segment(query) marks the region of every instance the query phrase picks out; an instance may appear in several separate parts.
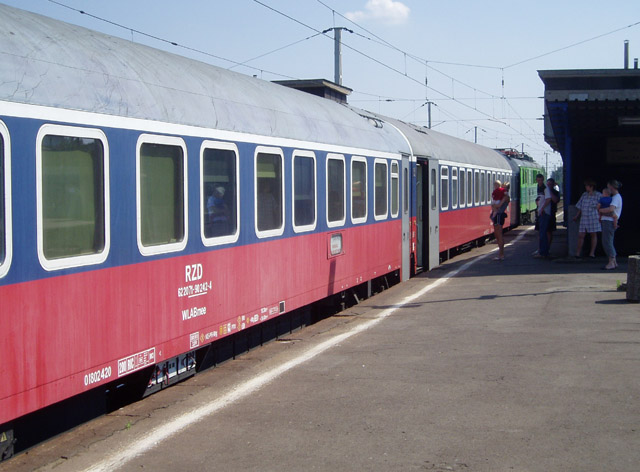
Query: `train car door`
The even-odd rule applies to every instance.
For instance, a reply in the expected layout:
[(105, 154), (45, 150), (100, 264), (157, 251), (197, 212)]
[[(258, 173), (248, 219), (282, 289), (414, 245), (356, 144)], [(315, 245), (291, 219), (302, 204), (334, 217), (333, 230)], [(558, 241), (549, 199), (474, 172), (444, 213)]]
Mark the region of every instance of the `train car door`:
[(401, 280), (408, 280), (410, 277), (411, 269), (410, 265), (411, 261), (410, 253), (411, 249), (410, 224), (409, 186), (410, 182), (410, 167), (411, 165), (410, 156), (403, 154), (402, 161), (401, 179), (402, 185), (401, 195), (402, 215), (402, 267)]
[(416, 260), (418, 268), (429, 270), (439, 265), (439, 223), (438, 200), (438, 160), (418, 158), (416, 169), (416, 225), (417, 237)]

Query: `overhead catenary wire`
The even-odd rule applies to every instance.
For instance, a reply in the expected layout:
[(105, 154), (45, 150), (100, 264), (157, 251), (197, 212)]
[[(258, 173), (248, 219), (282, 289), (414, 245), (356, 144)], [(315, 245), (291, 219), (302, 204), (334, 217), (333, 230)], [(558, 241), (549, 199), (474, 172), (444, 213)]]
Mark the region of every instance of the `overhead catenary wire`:
[(297, 78), (260, 68), (248, 66), (243, 63), (198, 49), (180, 44), (174, 41), (159, 37), (115, 22), (76, 8), (70, 6), (56, 0), (48, 0), (49, 2), (60, 6), (95, 19), (129, 31), (133, 34), (134, 33), (177, 47), (210, 57), (219, 60), (225, 61), (236, 65), (237, 66), (244, 66), (261, 72), (265, 72), (280, 77), (291, 79), (297, 79)]
[(267, 56), (285, 49), (303, 42), (309, 40), (318, 36), (323, 33), (317, 33), (307, 37), (288, 44), (265, 53), (261, 54), (250, 59), (246, 60), (239, 64), (236, 64), (228, 68), (230, 70), (240, 66), (246, 66), (248, 63)]
[[(248, 65), (251, 61), (319, 35), (323, 35), (329, 39), (334, 40), (325, 33), (293, 17), (274, 8), (259, 0), (254, 0), (254, 2), (277, 13), (298, 24), (314, 31), (316, 34), (256, 57), (242, 62), (231, 59), (192, 47), (138, 30), (98, 16), (69, 6), (57, 0), (48, 0), (50, 2), (128, 31), (133, 35), (134, 33), (177, 47), (233, 64), (232, 68), (240, 66), (290, 79), (299, 79), (287, 75)], [(490, 119), (497, 121), (517, 132), (515, 128), (492, 115), (466, 103), (455, 97), (430, 86), (424, 81), (411, 76), (406, 70), (404, 72), (370, 55), (359, 50), (348, 44), (344, 44), (345, 48), (349, 49), (373, 62), (402, 76), (418, 84), (426, 90), (431, 90), (445, 99), (455, 102), (462, 106)], [(449, 75), (453, 83), (459, 83), (477, 92), (485, 94), (491, 98), (492, 94), (486, 93), (460, 81)], [(413, 55), (391, 45), (395, 49), (400, 50), (406, 58), (421, 61), (421, 59)], [(332, 9), (334, 16), (334, 24), (336, 12)], [(438, 74), (443, 72), (434, 69)], [(321, 2), (325, 7), (331, 8)], [(381, 41), (389, 43), (378, 37)], [(362, 28), (365, 32), (372, 33)], [(439, 61), (431, 61), (437, 63)], [(429, 68), (428, 64), (424, 64)]]
[[(428, 84), (421, 81), (355, 48), (344, 42), (342, 42), (343, 47), (347, 48), (368, 59), (426, 88), (454, 101), (464, 107), (468, 108), (505, 126), (520, 134), (521, 132), (508, 123), (496, 117), (477, 108), (467, 104), (439, 90), (429, 86)], [(266, 4), (260, 0), (252, 0), (257, 4), (261, 5), (278, 14), (293, 21), (298, 24), (319, 33), (325, 34), (330, 30), (321, 31), (277, 9)], [(522, 135), (522, 138), (537, 145), (538, 143), (532, 140), (526, 136)], [(388, 43), (393, 48), (404, 53), (406, 52)], [(319, 0), (317, 1), (325, 6), (327, 5)], [(357, 23), (352, 22), (357, 26), (360, 27)], [(457, 80), (451, 77), (452, 81)], [(378, 38), (385, 42), (382, 38)]]
[(509, 65), (502, 67), (505, 69), (517, 66), (558, 52), (598, 39), (615, 33), (636, 26), (640, 25), (640, 21), (633, 23), (628, 25), (590, 38), (550, 51), (524, 60), (519, 61)]

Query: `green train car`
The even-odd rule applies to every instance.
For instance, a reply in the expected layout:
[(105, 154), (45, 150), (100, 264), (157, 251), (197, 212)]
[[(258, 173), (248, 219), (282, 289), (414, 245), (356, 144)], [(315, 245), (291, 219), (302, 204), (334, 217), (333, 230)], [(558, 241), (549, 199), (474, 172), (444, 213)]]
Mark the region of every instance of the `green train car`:
[(535, 222), (535, 215), (537, 207), (536, 201), (537, 195), (537, 186), (536, 175), (542, 173), (543, 169), (540, 167), (534, 167), (522, 166), (520, 169), (520, 174), (519, 178), (520, 182), (520, 200), (519, 204), (521, 221), (522, 224), (529, 224)]
[(510, 209), (512, 213), (512, 225), (515, 226), (522, 224), (531, 224), (535, 221), (537, 189), (536, 175), (540, 173), (544, 175), (544, 169), (526, 154), (513, 149), (496, 149), (507, 157), (512, 168), (513, 172), (513, 176), (511, 193), (511, 200)]

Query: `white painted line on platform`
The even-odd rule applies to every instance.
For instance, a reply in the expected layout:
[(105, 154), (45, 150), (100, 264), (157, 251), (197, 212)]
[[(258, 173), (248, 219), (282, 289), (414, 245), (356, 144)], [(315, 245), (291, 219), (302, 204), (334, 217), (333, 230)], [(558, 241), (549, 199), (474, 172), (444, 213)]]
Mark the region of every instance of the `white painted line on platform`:
[[(441, 285), (478, 262), (484, 259), (498, 248), (474, 258), (413, 294), (404, 298), (401, 302), (377, 314), (375, 318), (354, 327), (345, 333), (337, 335), (309, 349), (293, 359), (239, 385), (234, 389), (208, 404), (181, 415), (159, 427), (153, 429), (141, 438), (130, 443), (126, 449), (116, 452), (109, 457), (88, 469), (87, 472), (103, 472), (112, 471), (124, 466), (128, 462), (184, 429), (225, 407), (244, 398), (268, 384), (283, 374), (350, 338), (375, 326), (399, 309)], [(525, 230), (506, 246), (512, 245), (521, 239), (532, 227)]]

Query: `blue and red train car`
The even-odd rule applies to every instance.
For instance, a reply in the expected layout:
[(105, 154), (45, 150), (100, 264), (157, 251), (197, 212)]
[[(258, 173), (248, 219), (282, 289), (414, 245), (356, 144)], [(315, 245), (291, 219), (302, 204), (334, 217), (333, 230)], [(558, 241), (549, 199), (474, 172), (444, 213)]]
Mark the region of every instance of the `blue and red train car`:
[(148, 385), (193, 373), (198, 351), (228, 336), (390, 273), (403, 280), (416, 271), (437, 266), (444, 252), (490, 235), (489, 206), (492, 181), (512, 179), (513, 174), (504, 156), (486, 148), (285, 87), (23, 11), (0, 5), (0, 250), (0, 433), (7, 431), (23, 416), (93, 389), (123, 382), (133, 373), (148, 372)]

